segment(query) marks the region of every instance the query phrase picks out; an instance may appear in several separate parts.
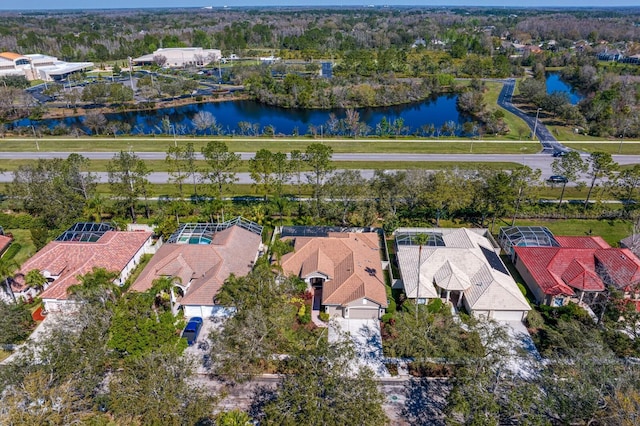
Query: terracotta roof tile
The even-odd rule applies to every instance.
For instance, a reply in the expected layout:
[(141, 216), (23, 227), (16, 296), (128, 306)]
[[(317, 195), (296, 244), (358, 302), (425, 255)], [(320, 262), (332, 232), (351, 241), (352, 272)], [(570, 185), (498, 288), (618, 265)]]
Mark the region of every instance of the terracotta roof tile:
[(43, 273), (47, 272), (52, 276), (59, 276), (39, 297), (45, 299), (67, 299), (67, 290), (70, 286), (79, 283), (77, 277), (90, 272), (95, 268), (103, 268), (109, 271), (121, 272), (136, 254), (152, 236), (152, 232), (131, 232), (107, 231), (97, 242), (69, 242), (55, 241), (51, 242), (23, 264), (19, 273), (25, 275), (30, 271), (36, 269)]
[(608, 276), (616, 287), (625, 291), (628, 291), (630, 287), (640, 284), (640, 260), (630, 249), (621, 249), (613, 248), (611, 249), (603, 249), (595, 251), (595, 256), (599, 265), (603, 267), (607, 272)]
[(0, 254), (4, 253), (4, 252), (10, 245), (13, 240), (11, 237), (4, 235), (0, 235)]
[(583, 291), (604, 291), (604, 284), (594, 270), (583, 264), (578, 259), (573, 259), (569, 265), (561, 275), (561, 279), (567, 284), (573, 288)]
[(163, 276), (179, 277), (183, 286), (188, 286), (185, 296), (181, 300), (181, 305), (213, 306), (215, 297), (226, 279), (232, 274), (239, 276), (245, 276), (251, 269), (261, 243), (261, 236), (237, 226), (233, 226), (227, 229), (214, 234), (211, 244), (164, 244), (157, 252), (132, 286), (130, 290), (143, 292), (150, 289), (154, 280)]
[[(566, 286), (585, 291), (603, 291), (605, 287), (605, 280), (610, 279), (617, 287), (626, 289), (630, 284), (636, 284), (640, 282), (640, 260), (629, 249), (610, 248), (605, 242), (593, 237), (558, 237), (563, 247), (516, 247), (515, 251), (521, 261), (541, 288), (545, 294), (552, 295), (564, 294), (571, 295)], [(565, 247), (565, 243), (573, 244), (578, 247)]]
[(565, 284), (559, 276), (548, 268), (551, 263), (560, 249), (556, 247), (513, 247), (519, 259), (529, 272), (536, 283), (540, 287), (544, 294), (553, 296), (562, 295), (571, 296), (575, 294), (572, 288)]
[[(353, 301), (363, 298), (367, 298), (383, 307), (387, 307), (387, 300), (380, 256), (379, 237), (377, 233), (330, 233), (325, 237), (305, 237), (287, 238), (294, 240), (294, 251), (283, 256), (281, 260), (281, 265), (285, 273), (306, 276), (314, 272), (328, 273), (330, 277), (323, 285), (323, 304), (333, 304), (344, 306)], [(314, 271), (309, 265), (317, 265), (318, 269)]]
[(562, 248), (588, 248), (593, 249), (606, 248), (610, 248), (610, 245), (599, 236), (553, 236)]

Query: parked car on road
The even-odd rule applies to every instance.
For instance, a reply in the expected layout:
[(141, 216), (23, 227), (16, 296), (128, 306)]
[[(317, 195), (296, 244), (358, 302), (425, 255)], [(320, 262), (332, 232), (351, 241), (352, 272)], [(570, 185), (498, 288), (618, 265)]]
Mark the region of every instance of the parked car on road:
[(194, 317), (189, 320), (182, 333), (181, 337), (186, 339), (189, 346), (193, 345), (197, 340), (198, 336), (203, 324), (203, 319), (199, 317)]

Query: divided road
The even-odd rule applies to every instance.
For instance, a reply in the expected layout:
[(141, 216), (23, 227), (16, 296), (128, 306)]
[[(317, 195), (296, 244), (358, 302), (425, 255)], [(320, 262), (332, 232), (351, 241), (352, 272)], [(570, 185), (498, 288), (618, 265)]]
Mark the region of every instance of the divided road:
[[(361, 169), (363, 177), (368, 178), (373, 176), (373, 169), (367, 166), (367, 162), (442, 162), (465, 163), (484, 163), (499, 162), (523, 164), (533, 169), (541, 169), (543, 180), (553, 174), (551, 164), (554, 159), (550, 154), (527, 154), (523, 155), (511, 154), (412, 154), (390, 153), (340, 153), (332, 155), (335, 161), (350, 161), (363, 163)], [(65, 157), (69, 153), (43, 152), (0, 152), (0, 162), (21, 159), (56, 158)], [(613, 160), (622, 165), (635, 164), (640, 164), (640, 155), (613, 155)], [(102, 160), (109, 160), (113, 158), (115, 152), (78, 152), (89, 159)], [(167, 154), (163, 152), (140, 152), (136, 154), (142, 159), (149, 160), (164, 160)], [(166, 172), (153, 172), (149, 177), (150, 183), (167, 183), (170, 175)], [(239, 183), (248, 184), (253, 183), (249, 173), (238, 173)], [(10, 172), (0, 174), (0, 182), (11, 182), (14, 175)], [(108, 182), (107, 172), (96, 172), (99, 182)], [(253, 157), (254, 153), (245, 152), (240, 154), (243, 160), (247, 160)]]

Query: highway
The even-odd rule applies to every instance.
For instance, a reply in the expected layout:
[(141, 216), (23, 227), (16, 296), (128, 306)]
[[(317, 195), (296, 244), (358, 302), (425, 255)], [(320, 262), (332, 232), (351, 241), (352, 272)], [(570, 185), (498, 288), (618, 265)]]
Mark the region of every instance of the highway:
[[(527, 154), (523, 155), (511, 154), (413, 154), (391, 153), (339, 153), (332, 156), (334, 161), (343, 161), (362, 162), (362, 175), (366, 178), (373, 176), (372, 167), (368, 167), (367, 162), (441, 162), (464, 163), (480, 163), (503, 162), (523, 164), (533, 169), (540, 169), (544, 180), (553, 173), (550, 166), (554, 158), (549, 154)], [(0, 163), (18, 159), (65, 158), (69, 153), (51, 152), (0, 152)], [(640, 155), (613, 155), (614, 161), (621, 165), (640, 164)], [(116, 152), (78, 152), (89, 159), (100, 160), (111, 160)], [(140, 152), (135, 154), (145, 160), (164, 160), (167, 154), (163, 152)], [(169, 174), (165, 172), (153, 172), (149, 177), (150, 183), (166, 183), (169, 179)], [(248, 184), (253, 182), (248, 173), (238, 173), (239, 183)], [(10, 182), (13, 177), (11, 172), (0, 174), (0, 182)], [(108, 182), (107, 172), (96, 172), (99, 182)], [(255, 153), (243, 152), (241, 156), (244, 161), (253, 157)], [(582, 154), (584, 158), (588, 158), (588, 154)], [(202, 159), (202, 155), (198, 154), (198, 158)]]

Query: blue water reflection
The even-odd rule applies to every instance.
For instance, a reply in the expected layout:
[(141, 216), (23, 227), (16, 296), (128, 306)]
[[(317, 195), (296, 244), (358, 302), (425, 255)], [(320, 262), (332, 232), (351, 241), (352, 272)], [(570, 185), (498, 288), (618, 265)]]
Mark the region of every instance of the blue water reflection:
[[(326, 132), (326, 124), (332, 112), (338, 120), (345, 117), (345, 110), (324, 110), (288, 109), (264, 105), (253, 101), (229, 101), (209, 103), (195, 104), (177, 107), (145, 111), (134, 111), (106, 114), (106, 118), (110, 121), (127, 122), (131, 127), (131, 134), (147, 134), (162, 133), (162, 121), (165, 117), (175, 126), (179, 133), (196, 133), (192, 121), (198, 111), (208, 111), (213, 115), (224, 134), (240, 134), (239, 122), (247, 122), (253, 125), (259, 124), (261, 131), (267, 126), (273, 126), (276, 134), (305, 134), (309, 132), (309, 126), (315, 126), (320, 133), (320, 125)], [(384, 116), (390, 123), (399, 118), (404, 120), (405, 134), (421, 134), (425, 126), (439, 129), (447, 122), (454, 122), (459, 125), (472, 119), (462, 114), (456, 108), (457, 95), (450, 94), (434, 97), (420, 102), (389, 107), (358, 109), (360, 120), (370, 128), (369, 134), (374, 134), (376, 127)], [(33, 121), (26, 119), (15, 122), (16, 126), (44, 125), (52, 129), (61, 123), (71, 127), (80, 127), (88, 131), (84, 124), (85, 116), (68, 118)]]
[(546, 81), (547, 93), (550, 94), (554, 92), (560, 92), (567, 93), (569, 97), (570, 103), (574, 105), (578, 103), (583, 97), (570, 85), (562, 80), (560, 73), (556, 72), (547, 72), (546, 75)]

